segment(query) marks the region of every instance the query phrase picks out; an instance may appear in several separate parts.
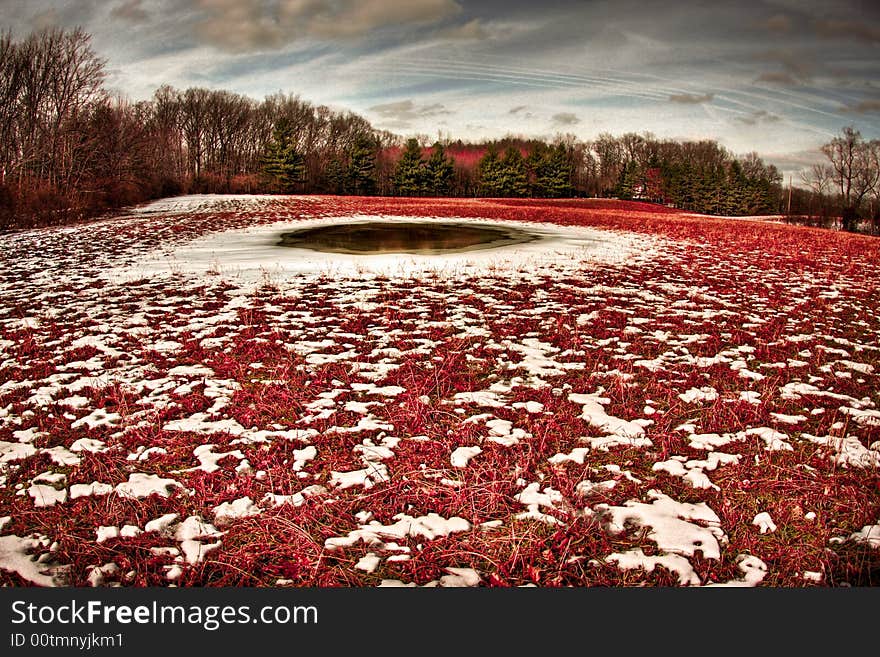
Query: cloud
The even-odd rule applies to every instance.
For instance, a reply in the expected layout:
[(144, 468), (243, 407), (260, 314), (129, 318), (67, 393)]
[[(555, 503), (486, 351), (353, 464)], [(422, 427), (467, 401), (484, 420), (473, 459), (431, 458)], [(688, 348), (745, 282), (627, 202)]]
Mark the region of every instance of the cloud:
[(880, 112), (880, 100), (864, 100), (854, 105), (841, 107), (840, 111), (848, 113), (864, 114), (869, 113)]
[(808, 52), (785, 49), (776, 49), (755, 53), (751, 58), (757, 61), (766, 62), (778, 65), (782, 70), (767, 71), (759, 75), (755, 81), (787, 86), (798, 86), (810, 81), (816, 68), (816, 64)]
[(474, 19), (461, 25), (441, 30), (437, 35), (438, 37), (451, 40), (481, 40), (491, 37), (480, 19)]
[(133, 22), (143, 22), (148, 18), (148, 14), (141, 6), (142, 0), (127, 0), (121, 4), (114, 7), (110, 13), (112, 17)]
[(422, 105), (418, 105), (411, 100), (405, 100), (372, 106), (367, 110), (379, 116), (385, 125), (397, 128), (409, 128), (413, 121), (445, 115), (453, 114), (444, 105), (437, 103)]
[[(42, 3), (33, 2), (21, 4), (31, 11), (35, 10), (26, 21), (29, 27), (36, 30), (59, 27), (71, 28), (77, 26), (87, 26), (94, 18), (100, 4), (97, 0), (72, 0), (64, 3), (50, 3), (46, 9), (39, 9)], [(4, 6), (4, 24), (6, 21), (5, 10)]]
[[(239, 51), (276, 49), (303, 38), (338, 40), (350, 40), (359, 38), (386, 27), (415, 27), (435, 24), (459, 13), (462, 9), (456, 0), (408, 0), (405, 4), (394, 0), (340, 0), (330, 3), (319, 0), (290, 0), (243, 2), (239, 0), (196, 0), (204, 15), (197, 27), (197, 35), (206, 42), (224, 50)], [(464, 31), (475, 32), (480, 25), (472, 21), (473, 25)]]
[(568, 126), (577, 124), (581, 121), (575, 114), (568, 112), (560, 112), (552, 116), (552, 122), (556, 125), (563, 125)]
[(528, 106), (524, 105), (519, 105), (510, 109), (507, 113), (508, 115), (515, 116), (528, 120), (534, 118), (534, 114), (530, 111), (528, 111)]
[(816, 21), (815, 26), (817, 34), (822, 37), (831, 38), (855, 39), (870, 44), (876, 44), (880, 43), (880, 26), (871, 23), (839, 20), (822, 20)]
[(786, 86), (798, 86), (801, 82), (789, 73), (783, 72), (767, 72), (758, 76), (755, 81), (758, 82), (764, 82)]
[[(775, 166), (783, 173), (790, 175), (797, 174), (808, 169), (814, 165), (827, 163), (827, 159), (819, 148), (799, 150), (785, 153), (768, 153), (763, 156), (764, 161)], [(798, 178), (794, 177), (794, 183), (798, 184)]]
[(793, 26), (793, 22), (789, 16), (784, 14), (776, 14), (764, 20), (757, 23), (758, 27), (772, 32), (781, 33), (787, 33), (791, 31)]
[(737, 117), (735, 120), (740, 123), (747, 125), (756, 125), (760, 123), (766, 124), (767, 123), (774, 123), (781, 120), (779, 116), (770, 113), (764, 110), (757, 110), (746, 116)]
[(668, 99), (670, 102), (682, 104), (700, 104), (712, 101), (714, 94), (709, 93), (700, 95), (691, 94), (687, 93), (677, 94), (670, 95)]

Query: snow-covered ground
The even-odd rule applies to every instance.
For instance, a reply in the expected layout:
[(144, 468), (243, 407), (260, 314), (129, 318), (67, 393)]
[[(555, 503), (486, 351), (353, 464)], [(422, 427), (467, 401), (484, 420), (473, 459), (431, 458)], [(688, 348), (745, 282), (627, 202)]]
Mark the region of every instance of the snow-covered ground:
[[(89, 585), (629, 585), (638, 583), (736, 586), (876, 583), (880, 502), (878, 257), (869, 239), (767, 224), (724, 222), (642, 210), (639, 204), (536, 203), (214, 196), (166, 199), (111, 220), (0, 236), (6, 262), (0, 280), (0, 582)], [(273, 245), (284, 228), (378, 217), (515, 222), (547, 237), (539, 243), (447, 257), (313, 255)]]

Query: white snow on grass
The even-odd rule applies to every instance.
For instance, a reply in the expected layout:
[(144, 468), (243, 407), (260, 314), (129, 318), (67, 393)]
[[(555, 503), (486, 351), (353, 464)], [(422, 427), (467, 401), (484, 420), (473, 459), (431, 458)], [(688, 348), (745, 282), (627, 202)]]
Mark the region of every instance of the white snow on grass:
[(330, 484), (340, 489), (346, 489), (355, 486), (362, 486), (366, 489), (371, 489), (374, 485), (385, 482), (390, 480), (387, 468), (383, 463), (374, 463), (363, 469), (352, 471), (341, 472), (337, 471), (331, 471), (330, 476)]
[(69, 489), (70, 499), (76, 499), (82, 497), (107, 495), (113, 492), (114, 488), (112, 485), (100, 482), (92, 482), (89, 484), (72, 484)]
[(57, 489), (53, 485), (43, 484), (32, 484), (28, 489), (28, 495), (33, 499), (34, 507), (48, 507), (53, 506), (57, 503), (62, 503), (68, 500), (68, 492), (65, 488)]
[(752, 521), (752, 525), (756, 526), (761, 534), (772, 533), (777, 530), (777, 526), (768, 512), (761, 512), (756, 515)]
[(222, 467), (218, 464), (222, 460), (230, 457), (241, 461), (245, 460), (245, 455), (239, 450), (235, 450), (227, 452), (214, 452), (215, 444), (206, 444), (198, 446), (194, 449), (193, 453), (200, 465), (180, 472), (188, 472), (198, 470), (208, 473), (212, 473), (217, 471)]
[(203, 542), (206, 540), (220, 537), (224, 533), (219, 531), (211, 524), (204, 522), (200, 516), (190, 516), (176, 527), (174, 533), (175, 540), (179, 542), (181, 551), (185, 562), (192, 565), (201, 562), (208, 553), (219, 548), (221, 544), (220, 540), (210, 543)]
[(880, 427), (880, 411), (874, 410), (866, 410), (845, 406), (841, 406), (840, 412), (852, 418), (857, 425), (867, 427)]
[(345, 537), (333, 537), (326, 539), (324, 544), (326, 549), (333, 550), (354, 545), (361, 541), (367, 545), (382, 549), (387, 539), (402, 540), (408, 537), (424, 538), (430, 540), (456, 533), (469, 531), (472, 525), (466, 520), (456, 516), (447, 519), (435, 513), (430, 513), (425, 516), (415, 517), (405, 514), (398, 514), (393, 517), (397, 522), (391, 525), (383, 525), (376, 521), (372, 521), (351, 532)]
[(484, 391), (466, 392), (456, 393), (453, 397), (454, 402), (459, 403), (470, 403), (481, 407), (498, 408), (504, 408), (506, 404), (499, 396), (496, 392), (485, 390)]
[(514, 428), (512, 422), (496, 418), (485, 421), (485, 425), (490, 431), (487, 441), (499, 444), (505, 447), (510, 447), (526, 439), (531, 438), (531, 434), (520, 428)]
[(372, 552), (369, 552), (356, 563), (354, 567), (355, 569), (362, 570), (368, 573), (372, 573), (377, 569), (381, 562), (381, 558)]
[(793, 451), (792, 445), (787, 442), (788, 435), (768, 427), (755, 427), (734, 433), (716, 434), (718, 433), (702, 434), (692, 433), (688, 438), (690, 447), (695, 449), (714, 450), (734, 442), (746, 441), (750, 437), (758, 437), (765, 442), (764, 449), (768, 451)]
[(515, 517), (520, 520), (537, 520), (551, 525), (562, 524), (559, 519), (540, 510), (542, 507), (554, 510), (559, 510), (556, 505), (564, 502), (564, 498), (560, 492), (548, 486), (542, 489), (539, 482), (530, 483), (519, 493), (514, 496), (515, 500), (527, 507), (527, 512), (518, 513)]
[(858, 542), (865, 543), (874, 548), (880, 548), (880, 524), (866, 525), (859, 531), (851, 534), (850, 539)]
[(16, 443), (0, 441), (0, 464), (2, 464), (25, 459), (37, 453), (37, 449), (32, 445), (25, 443)]
[(328, 491), (325, 487), (318, 485), (312, 485), (304, 488), (302, 491), (288, 495), (268, 493), (263, 497), (263, 502), (275, 507), (281, 506), (287, 504), (297, 507), (303, 505), (308, 498), (324, 494)]
[(466, 446), (457, 448), (451, 453), (450, 461), (453, 468), (463, 468), (467, 467), (470, 460), (482, 452), (482, 449), (478, 446)]
[(149, 497), (151, 495), (156, 494), (162, 497), (168, 497), (173, 490), (184, 488), (179, 482), (173, 479), (163, 478), (155, 474), (131, 473), (127, 482), (121, 483), (115, 486), (115, 490), (118, 495), (125, 498), (142, 499)]
[(653, 444), (645, 434), (645, 427), (654, 424), (652, 420), (640, 419), (629, 421), (607, 414), (604, 409), (604, 405), (609, 404), (611, 399), (602, 396), (602, 389), (597, 394), (584, 394), (572, 393), (568, 395), (569, 401), (582, 405), (582, 412), (580, 417), (594, 427), (607, 433), (602, 437), (587, 437), (583, 438), (593, 448), (607, 451), (612, 447), (618, 446), (637, 447), (648, 447)]
[(295, 472), (302, 471), (308, 462), (317, 457), (317, 448), (311, 445), (299, 450), (293, 450), (292, 454), (294, 461), (291, 469)]
[(104, 586), (106, 583), (107, 578), (116, 576), (120, 571), (119, 565), (114, 562), (110, 562), (101, 566), (93, 565), (87, 567), (88, 574), (87, 579), (90, 586), (94, 588)]
[(118, 425), (122, 419), (120, 414), (113, 412), (109, 413), (103, 409), (98, 408), (89, 414), (77, 420), (71, 424), (71, 428), (74, 429), (84, 426), (91, 430), (98, 428), (107, 426), (112, 427)]
[(113, 538), (118, 538), (120, 535), (120, 529), (116, 526), (100, 526), (96, 528), (96, 543), (102, 543)]
[(701, 402), (712, 402), (718, 399), (719, 395), (716, 389), (710, 386), (705, 386), (700, 388), (691, 388), (684, 393), (679, 394), (677, 397), (686, 403), (691, 404)]
[(754, 587), (761, 583), (767, 575), (768, 567), (762, 560), (755, 556), (751, 555), (739, 555), (737, 558), (737, 566), (742, 576), (741, 578), (722, 583), (715, 583), (706, 585), (709, 587)]
[(674, 554), (668, 554), (653, 556), (646, 556), (640, 547), (623, 553), (614, 553), (605, 558), (606, 562), (614, 563), (621, 570), (635, 570), (642, 569), (649, 573), (654, 571), (657, 566), (662, 567), (678, 576), (678, 583), (683, 586), (699, 586), (701, 582), (699, 577), (690, 562), (684, 557)]
[(779, 413), (771, 412), (770, 415), (776, 421), (784, 424), (797, 425), (808, 420), (807, 416), (799, 414), (791, 415)]
[(52, 573), (51, 565), (40, 560), (41, 554), (48, 554), (44, 551), (49, 545), (49, 541), (45, 537), (37, 535), (26, 537), (20, 537), (16, 535), (0, 536), (0, 568), (6, 571), (15, 573), (27, 581), (40, 586), (53, 587), (62, 584), (57, 573)]
[(176, 522), (179, 516), (175, 513), (169, 513), (147, 522), (144, 526), (145, 532), (152, 532), (163, 533), (172, 525)]
[(804, 433), (800, 437), (830, 450), (829, 458), (834, 463), (843, 467), (868, 468), (880, 468), (880, 450), (873, 448), (876, 443), (870, 448), (866, 448), (855, 436), (849, 435), (843, 437), (829, 436), (822, 437)]
[(220, 525), (228, 524), (238, 519), (250, 517), (258, 515), (262, 513), (262, 509), (255, 505), (252, 499), (246, 496), (233, 501), (220, 504), (213, 508), (215, 522)]
[(711, 452), (705, 460), (689, 460), (683, 456), (673, 456), (665, 461), (655, 463), (652, 467), (652, 471), (659, 472), (665, 472), (672, 476), (683, 478), (687, 482), (695, 489), (708, 489), (721, 490), (718, 486), (711, 482), (705, 471), (711, 471), (722, 465), (735, 464), (739, 462), (741, 456), (719, 452)]
[(691, 556), (701, 550), (705, 559), (720, 559), (719, 538), (723, 538), (724, 534), (720, 527), (720, 518), (704, 503), (694, 504), (678, 502), (656, 490), (650, 490), (647, 497), (653, 501), (649, 505), (632, 499), (621, 506), (598, 505), (593, 509), (606, 519), (608, 530), (616, 534), (625, 532), (628, 526), (643, 527), (649, 530), (647, 537), (656, 543), (662, 551)]
[(561, 465), (568, 462), (572, 462), (579, 465), (583, 465), (587, 456), (589, 453), (591, 448), (587, 447), (583, 447), (579, 448), (576, 448), (567, 454), (559, 453), (549, 458), (548, 462), (553, 465)]
[(448, 574), (441, 576), (438, 585), (445, 588), (460, 587), (475, 587), (479, 585), (481, 578), (478, 572), (472, 568), (452, 567), (444, 568)]

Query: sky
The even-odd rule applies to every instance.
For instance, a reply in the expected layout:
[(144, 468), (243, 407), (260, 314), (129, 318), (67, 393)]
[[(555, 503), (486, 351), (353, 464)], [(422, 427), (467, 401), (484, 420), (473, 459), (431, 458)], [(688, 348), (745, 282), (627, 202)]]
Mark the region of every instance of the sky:
[(744, 0), (731, 1), (535, 0), (81, 0), (0, 0), (0, 23), (19, 37), (42, 27), (82, 27), (93, 36), (94, 49), (107, 60), (108, 87), (135, 100), (148, 99), (160, 84), (226, 89), (259, 99), (276, 92), (294, 93), (313, 103), (358, 112), (376, 127), (400, 134), (475, 140), (513, 135), (549, 138), (566, 133), (587, 141), (602, 133), (649, 132), (663, 139), (715, 139), (737, 155), (755, 151), (789, 176), (822, 159), (819, 147), (851, 124), (867, 138), (880, 138), (880, 1)]

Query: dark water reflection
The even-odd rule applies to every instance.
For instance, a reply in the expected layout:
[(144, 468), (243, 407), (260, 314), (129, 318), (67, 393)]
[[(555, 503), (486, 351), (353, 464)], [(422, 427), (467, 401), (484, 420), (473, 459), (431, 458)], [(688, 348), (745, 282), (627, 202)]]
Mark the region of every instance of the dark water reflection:
[(543, 238), (539, 235), (520, 228), (503, 226), (493, 226), (459, 222), (402, 222), (376, 221), (371, 222), (327, 225), (282, 233), (278, 246), (290, 247), (325, 252), (364, 255), (399, 253), (423, 255), (436, 255), (488, 249), (532, 242)]

